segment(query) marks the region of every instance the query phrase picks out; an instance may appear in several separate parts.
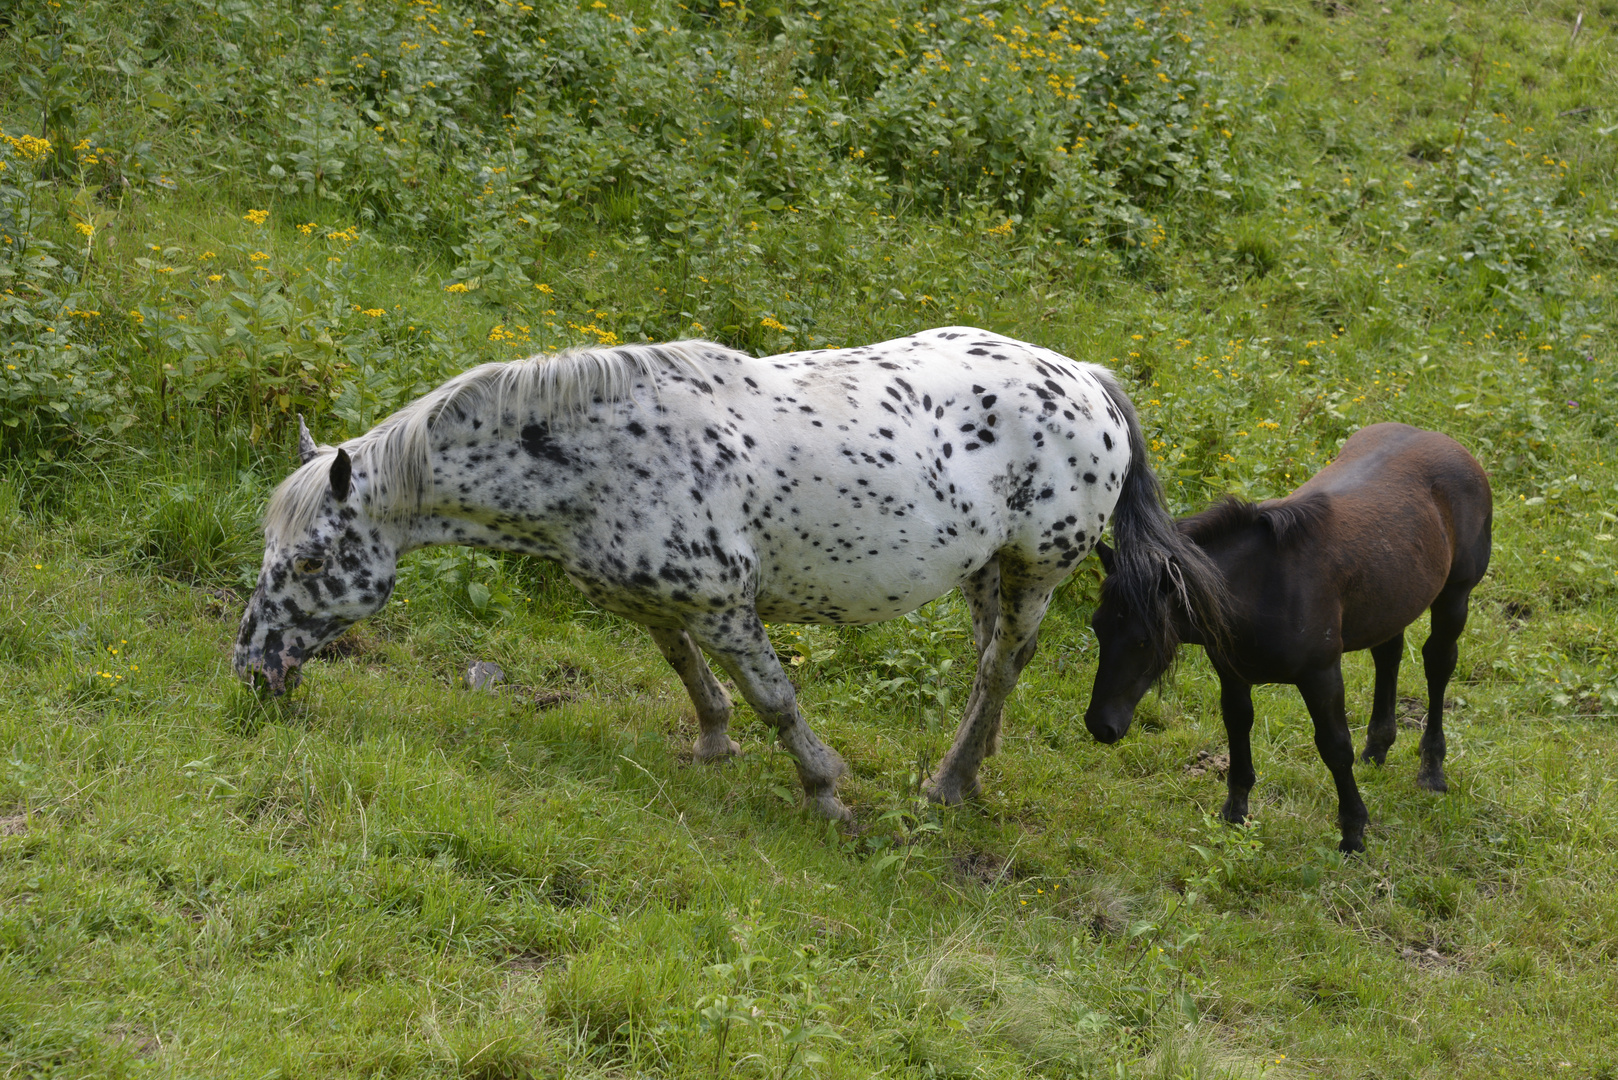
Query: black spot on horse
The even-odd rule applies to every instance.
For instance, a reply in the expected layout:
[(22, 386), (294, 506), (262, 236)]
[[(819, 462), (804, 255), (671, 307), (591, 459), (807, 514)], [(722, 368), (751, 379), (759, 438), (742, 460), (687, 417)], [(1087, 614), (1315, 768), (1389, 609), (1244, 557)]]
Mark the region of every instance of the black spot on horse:
[(525, 426), (521, 432), (521, 443), (525, 451), (535, 458), (542, 458), (564, 466), (571, 464), (571, 460), (561, 445), (551, 438), (548, 425), (535, 423)]

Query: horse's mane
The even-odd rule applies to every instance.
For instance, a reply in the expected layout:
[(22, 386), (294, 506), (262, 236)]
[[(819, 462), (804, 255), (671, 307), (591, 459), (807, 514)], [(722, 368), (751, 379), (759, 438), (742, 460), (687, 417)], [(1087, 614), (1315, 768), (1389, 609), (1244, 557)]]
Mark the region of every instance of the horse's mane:
[(579, 413), (596, 401), (618, 401), (629, 397), (637, 381), (669, 369), (688, 378), (704, 378), (714, 357), (752, 359), (713, 342), (686, 340), (663, 344), (574, 349), (555, 354), (480, 365), (455, 377), (392, 414), (369, 431), (336, 447), (326, 447), (281, 483), (271, 497), (265, 517), (266, 538), (272, 545), (304, 534), (312, 525), (327, 492), (332, 456), (341, 448), (352, 458), (354, 474), (368, 476), (368, 511), (371, 516), (396, 520), (416, 514), (431, 494), (430, 435), (434, 422), (450, 409), (461, 415), (484, 410), (498, 418), (511, 410), (548, 421)]
[(1208, 508), (1178, 523), (1180, 531), (1199, 544), (1203, 545), (1259, 523), (1268, 527), (1278, 545), (1285, 546), (1305, 540), (1317, 532), (1329, 510), (1329, 498), (1323, 492), (1314, 492), (1303, 496), (1264, 503), (1253, 503), (1228, 495)]

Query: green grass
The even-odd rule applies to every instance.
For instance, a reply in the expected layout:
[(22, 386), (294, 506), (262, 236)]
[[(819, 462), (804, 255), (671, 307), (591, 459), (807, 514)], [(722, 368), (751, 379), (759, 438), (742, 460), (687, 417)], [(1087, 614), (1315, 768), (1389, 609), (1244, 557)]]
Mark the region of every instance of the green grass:
[[(1, 26), (0, 131), (50, 137), (49, 162), (1, 147), (0, 233), (48, 244), (54, 266), (0, 254), (0, 343), (10, 364), (0, 418), (0, 1059), (14, 1076), (1323, 1076), (1618, 1076), (1618, 833), (1612, 282), (1618, 209), (1613, 11), (1569, 5), (1218, 2), (1095, 23), (1110, 93), (1142, 117), (1139, 136), (1107, 128), (1105, 100), (1014, 109), (1026, 87), (980, 22), (952, 37), (897, 0), (753, 10), (646, 3), (545, 11), (540, 34), (505, 9), (465, 7), (407, 84), (335, 77), (350, 56), (398, 41), (394, 9), (97, 4)], [(319, 661), (290, 700), (262, 703), (230, 676), (228, 651), (259, 554), (255, 515), (291, 461), (294, 410), (335, 440), (470, 363), (590, 341), (707, 333), (757, 351), (870, 341), (948, 322), (973, 322), (1115, 366), (1127, 379), (1178, 511), (1228, 491), (1266, 498), (1301, 483), (1360, 425), (1393, 418), (1452, 432), (1481, 458), (1496, 488), (1495, 564), (1477, 591), (1451, 695), (1448, 795), (1415, 788), (1417, 731), (1404, 727), (1385, 767), (1356, 770), (1372, 819), (1364, 857), (1336, 854), (1335, 797), (1295, 690), (1257, 690), (1255, 825), (1234, 831), (1209, 818), (1223, 800), (1217, 679), (1192, 652), (1119, 746), (1094, 745), (1080, 720), (1095, 665), (1093, 567), (1060, 592), (976, 804), (944, 812), (915, 800), (917, 776), (944, 751), (971, 676), (967, 618), (958, 599), (873, 629), (773, 628), (812, 724), (851, 764), (852, 831), (802, 817), (794, 768), (744, 706), (735, 721), (744, 756), (718, 768), (691, 763), (692, 709), (642, 630), (590, 607), (553, 569), (495, 556), (433, 550), (407, 558), (397, 601)], [(1157, 68), (1172, 69), (1232, 134), (1175, 119)], [(495, 696), (459, 688), (468, 659), (498, 660), (513, 686)], [(1345, 661), (1351, 715), (1364, 725), (1373, 673), (1363, 653)], [(525, 109), (505, 75), (539, 65), (547, 106)], [(1410, 630), (1400, 695), (1421, 698), (1420, 622)], [(882, 68), (945, 43), (959, 71)], [(319, 186), (298, 181), (297, 152), (327, 163)], [(627, 25), (660, 26), (670, 45), (636, 44)]]

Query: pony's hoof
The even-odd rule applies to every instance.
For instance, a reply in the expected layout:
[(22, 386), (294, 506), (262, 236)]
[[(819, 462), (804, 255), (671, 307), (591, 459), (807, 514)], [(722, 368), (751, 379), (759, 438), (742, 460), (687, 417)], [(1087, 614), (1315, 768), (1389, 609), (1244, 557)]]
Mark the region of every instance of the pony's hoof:
[(1416, 781), (1418, 787), (1434, 793), (1446, 793), (1448, 789), (1447, 781), (1442, 772), (1432, 773), (1418, 773)]
[(1384, 747), (1377, 748), (1367, 745), (1362, 752), (1361, 761), (1367, 763), (1373, 763), (1379, 766), (1385, 765), (1388, 748)]
[(806, 793), (804, 807), (809, 811), (821, 817), (850, 824), (854, 816), (851, 810), (832, 793), (827, 792), (816, 795)]
[(1339, 851), (1345, 855), (1364, 853), (1366, 847), (1362, 836), (1344, 836), (1339, 843)]
[(1220, 816), (1228, 825), (1239, 826), (1244, 824), (1248, 816), (1248, 810), (1245, 803), (1239, 806), (1227, 801), (1221, 809)]
[(704, 763), (723, 761), (743, 753), (740, 744), (722, 733), (715, 736), (701, 735), (693, 745), (693, 759)]
[(959, 805), (964, 801), (977, 796), (980, 786), (976, 779), (963, 783), (958, 777), (952, 776), (933, 777), (923, 785), (922, 792), (930, 802), (950, 806)]

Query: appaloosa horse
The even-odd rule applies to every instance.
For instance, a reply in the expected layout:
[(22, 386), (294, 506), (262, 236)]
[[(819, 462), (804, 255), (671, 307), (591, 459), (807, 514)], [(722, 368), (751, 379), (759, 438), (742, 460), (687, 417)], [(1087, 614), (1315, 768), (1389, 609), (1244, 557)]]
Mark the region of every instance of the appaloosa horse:
[(1132, 405), (1104, 369), (979, 329), (942, 328), (874, 346), (756, 358), (704, 341), (590, 350), (478, 367), (441, 386), (341, 448), (318, 447), (303, 433), (303, 465), (276, 490), (267, 509), (263, 568), (241, 624), (234, 669), (278, 694), (297, 684), (299, 666), (320, 645), (383, 606), (393, 589), (398, 556), (421, 545), (462, 543), (554, 559), (595, 603), (645, 625), (693, 699), (701, 730), (694, 756), (715, 759), (739, 750), (727, 733), (731, 702), (698, 650), (712, 655), (795, 758), (809, 805), (834, 818), (850, 817), (834, 789), (846, 766), (805, 724), (762, 622), (862, 624), (899, 616), (959, 586), (970, 605), (979, 666), (959, 732), (927, 788), (933, 799), (952, 804), (976, 792), (979, 762), (995, 749), (1003, 702), (1030, 657), (1053, 589), (1093, 547), (1110, 518), (1119, 546), (1117, 581), (1155, 584), (1167, 567), (1194, 611), (1217, 611), (1218, 575), (1163, 510)]
[[(1204, 645), (1221, 681), (1221, 704), (1229, 741), (1228, 797), (1221, 815), (1234, 824), (1245, 820), (1254, 776), (1249, 738), (1254, 716), (1250, 687), (1257, 682), (1297, 685), (1312, 717), (1317, 747), (1337, 786), (1343, 852), (1363, 851), (1367, 814), (1353, 777), (1353, 749), (1345, 710), (1341, 655), (1369, 647), (1375, 666), (1375, 688), (1364, 759), (1382, 765), (1397, 733), (1394, 714), (1405, 627), (1431, 607), (1431, 633), (1422, 650), (1430, 700), (1416, 783), (1430, 791), (1445, 792), (1442, 698), (1457, 661), (1457, 640), (1466, 622), (1469, 596), (1488, 568), (1491, 546), (1492, 496), (1487, 478), (1475, 459), (1448, 436), (1395, 423), (1364, 427), (1347, 441), (1337, 458), (1289, 496), (1257, 505), (1229, 498), (1177, 525), (1222, 570), (1231, 600), (1228, 638), (1214, 643), (1181, 613), (1166, 621), (1132, 603), (1131, 589), (1107, 579), (1092, 624), (1100, 642), (1099, 665), (1085, 722), (1096, 739), (1110, 744), (1125, 735), (1140, 697), (1168, 667), (1179, 642)], [(1110, 571), (1112, 556), (1103, 544), (1098, 553)]]

